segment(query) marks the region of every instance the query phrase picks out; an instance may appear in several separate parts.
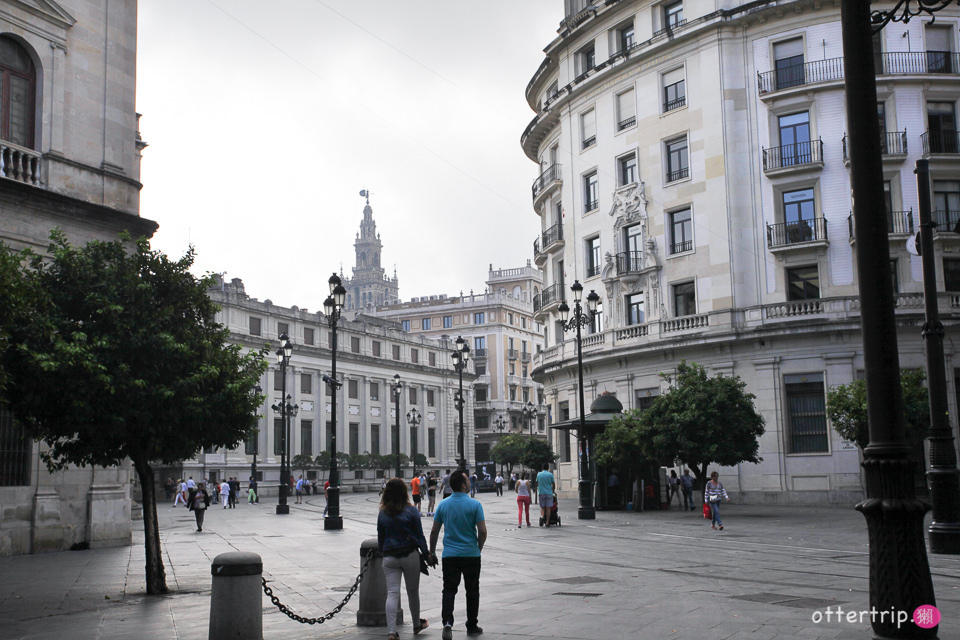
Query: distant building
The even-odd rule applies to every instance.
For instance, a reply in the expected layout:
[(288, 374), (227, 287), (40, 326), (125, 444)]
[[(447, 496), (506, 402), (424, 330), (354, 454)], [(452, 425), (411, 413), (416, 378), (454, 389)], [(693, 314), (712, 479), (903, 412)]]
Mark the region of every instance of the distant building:
[[(52, 228), (60, 227), (75, 247), (93, 240), (115, 240), (121, 231), (151, 238), (158, 224), (139, 217), (140, 163), (144, 142), (140, 139), (136, 106), (137, 1), (116, 0), (107, 12), (99, 3), (45, 0), (25, 2), (0, 2), (0, 242), (18, 249), (29, 247), (45, 252)], [(73, 468), (50, 475), (40, 458), (41, 445), (26, 438), (8, 411), (0, 411), (0, 556), (69, 549), (73, 544), (86, 543), (94, 547), (129, 544), (131, 539), (130, 468)]]
[[(403, 333), (397, 323), (362, 315), (351, 321), (344, 315), (337, 327), (337, 379), (342, 383), (337, 400), (337, 447), (344, 485), (359, 490), (380, 487), (376, 471), (347, 471), (349, 454), (391, 455), (398, 451), (412, 458), (418, 453), (426, 456), (432, 469), (453, 468), (457, 459), (457, 411), (453, 406), (458, 377), (448, 365), (448, 348), (437, 339)], [(286, 392), (300, 409), (289, 425), (290, 459), (302, 454), (312, 457), (330, 449), (332, 426), (330, 387), (321, 377), (331, 375), (332, 334), (325, 316), (305, 309), (280, 307), (267, 300), (261, 301), (247, 296), (242, 281), (237, 278), (209, 290), (211, 299), (222, 308), (216, 319), (229, 329), (231, 342), (256, 351), (266, 345), (275, 352), (280, 334), (286, 333), (293, 344), (293, 354), (287, 370)], [(245, 481), (250, 477), (256, 453), (256, 468), (262, 494), (275, 496), (280, 477), (280, 447), (283, 425), (280, 415), (270, 407), (281, 402), (283, 383), (276, 360), (270, 355), (270, 367), (259, 384), (267, 400), (261, 408), (258, 433), (238, 449), (207, 451), (183, 463), (183, 474), (212, 480), (235, 476)], [(466, 459), (474, 461), (472, 420), (465, 421)], [(393, 392), (395, 374), (400, 376), (399, 424)], [(326, 471), (307, 470), (306, 478), (326, 477)], [(418, 426), (408, 420), (415, 412), (422, 417)], [(467, 394), (466, 416), (472, 412), (472, 399)], [(410, 477), (411, 470), (408, 464), (403, 475)]]
[(474, 383), (477, 459), (490, 461), (489, 449), (503, 434), (522, 433), (546, 437), (546, 414), (542, 386), (531, 378), (533, 357), (543, 346), (542, 328), (533, 319), (533, 300), (541, 293), (542, 273), (528, 261), (525, 267), (510, 269), (489, 269), (485, 293), (454, 296), (436, 295), (413, 298), (408, 302), (379, 306), (369, 313), (398, 322), (404, 331), (416, 335), (440, 337), (445, 343), (444, 366), (452, 367), (451, 355), (457, 336), (467, 341), (476, 379)]
[(355, 241), (355, 264), (352, 278), (342, 277), (342, 282), (347, 292), (345, 310), (356, 310), (369, 309), (379, 305), (388, 304), (398, 300), (398, 279), (395, 271), (392, 278), (387, 276), (381, 262), (382, 243), (373, 218), (373, 212), (369, 200), (369, 192), (365, 190), (360, 193), (366, 198), (360, 230)]

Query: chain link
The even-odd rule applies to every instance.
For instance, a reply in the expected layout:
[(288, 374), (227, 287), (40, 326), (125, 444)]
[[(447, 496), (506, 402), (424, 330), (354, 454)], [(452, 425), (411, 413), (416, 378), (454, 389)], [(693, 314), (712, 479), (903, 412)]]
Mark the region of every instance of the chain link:
[(355, 581), (344, 598), (333, 610), (326, 614), (317, 618), (307, 618), (299, 615), (293, 611), (281, 602), (278, 597), (273, 594), (273, 590), (267, 585), (265, 578), (261, 578), (264, 592), (270, 599), (273, 605), (277, 606), (279, 611), (297, 622), (307, 624), (321, 624), (337, 615), (349, 601), (357, 590), (362, 580), (364, 574), (374, 554), (370, 551), (365, 558), (361, 566), (360, 572)]

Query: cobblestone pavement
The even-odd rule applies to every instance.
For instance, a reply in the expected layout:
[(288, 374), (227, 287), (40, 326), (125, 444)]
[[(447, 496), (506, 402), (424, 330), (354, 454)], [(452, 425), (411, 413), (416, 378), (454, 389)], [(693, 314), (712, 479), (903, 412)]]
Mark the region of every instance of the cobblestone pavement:
[[(487, 638), (619, 639), (626, 638), (783, 640), (801, 638), (872, 638), (868, 622), (829, 621), (824, 612), (841, 607), (844, 613), (869, 610), (866, 521), (853, 508), (769, 507), (723, 504), (724, 531), (713, 531), (697, 512), (675, 510), (651, 512), (599, 512), (595, 521), (580, 521), (571, 500), (560, 504), (562, 527), (517, 527), (514, 496), (481, 493), (489, 534), (483, 557), (480, 622)], [(280, 599), (303, 616), (318, 617), (336, 606), (359, 572), (361, 542), (376, 535), (377, 494), (344, 494), (342, 532), (324, 532), (322, 522), (323, 497), (308, 497), (287, 516), (276, 516), (274, 502), (208, 511), (203, 533), (196, 533), (192, 514), (184, 508), (160, 507), (161, 533), (169, 596), (145, 597), (143, 535), (138, 527), (130, 547), (0, 558), (0, 639), (206, 639), (209, 617), (212, 558), (227, 551), (250, 551), (262, 556), (265, 576)], [(386, 629), (356, 627), (357, 598), (336, 617), (322, 625), (302, 625), (285, 617), (264, 597), (263, 626), (265, 639), (347, 638), (383, 640)], [(942, 614), (940, 640), (960, 640), (960, 556), (929, 555), (938, 606)], [(436, 571), (421, 581), (422, 614), (433, 624), (417, 638), (440, 639), (441, 580)], [(462, 593), (458, 600), (454, 638), (464, 639)], [(401, 638), (413, 638), (409, 621), (400, 630)]]

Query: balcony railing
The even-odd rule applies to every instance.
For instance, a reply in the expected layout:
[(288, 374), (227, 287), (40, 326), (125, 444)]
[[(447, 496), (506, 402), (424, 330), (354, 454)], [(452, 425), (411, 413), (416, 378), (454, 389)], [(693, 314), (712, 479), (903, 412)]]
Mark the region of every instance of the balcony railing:
[(960, 210), (936, 210), (932, 212), (932, 218), (936, 225), (934, 231), (943, 232), (960, 232)]
[(508, 349), (507, 356), (509, 360), (515, 360), (519, 358), (519, 351), (515, 349)]
[[(905, 131), (881, 132), (881, 153), (884, 155), (906, 155), (908, 150), (907, 137), (907, 132)], [(842, 139), (842, 147), (843, 159), (845, 163), (849, 161), (848, 145), (847, 134)]]
[(597, 264), (593, 264), (586, 267), (586, 277), (588, 278), (596, 276), (600, 274), (601, 270), (601, 265)]
[(921, 136), (922, 154), (926, 156), (933, 153), (942, 154), (956, 154), (960, 153), (960, 134), (953, 131), (931, 131), (927, 130)]
[(6, 178), (33, 185), (40, 185), (41, 155), (37, 152), (20, 147), (8, 142), (0, 141), (0, 177)]
[(487, 348), (475, 348), (472, 353), (474, 358), (487, 358)]
[(685, 96), (681, 96), (676, 99), (664, 102), (663, 109), (664, 113), (668, 112), (681, 107), (685, 106)]
[(816, 83), (843, 79), (843, 58), (833, 58), (829, 59), (782, 67), (779, 69), (758, 74), (758, 90), (760, 95), (776, 90)]
[(630, 127), (634, 126), (636, 123), (636, 116), (631, 116), (623, 120), (618, 122), (618, 131), (621, 131)]
[(643, 252), (639, 251), (627, 251), (629, 252), (618, 253), (616, 259), (618, 276), (631, 273), (636, 273), (640, 271), (642, 267), (642, 260)]
[(547, 186), (556, 181), (561, 181), (561, 165), (557, 164), (553, 164), (540, 174), (540, 175), (534, 182), (532, 186), (532, 196), (535, 200), (540, 193), (545, 190)]
[(689, 167), (684, 167), (677, 170), (668, 172), (666, 178), (666, 183), (674, 182), (679, 180), (684, 179), (689, 177)]
[(692, 251), (693, 247), (692, 240), (684, 240), (684, 241), (672, 243), (671, 246), (671, 255), (685, 252)]
[[(905, 211), (894, 211), (886, 213), (888, 230), (888, 234), (910, 234), (914, 233), (914, 225), (912, 213), (912, 209)], [(853, 215), (851, 213), (848, 217), (848, 224), (849, 236), (851, 240), (855, 239)]]
[(558, 303), (563, 300), (563, 283), (558, 283), (544, 288), (541, 293), (534, 296), (534, 312), (539, 311), (553, 304)]
[(685, 26), (687, 23), (687, 19), (682, 19), (667, 25), (663, 28), (656, 31), (652, 34), (652, 37), (655, 38), (661, 35), (673, 32), (673, 31), (678, 30)]
[(530, 352), (524, 351), (522, 351), (520, 356), (521, 362), (525, 363), (530, 362), (531, 358), (531, 356)]
[(535, 256), (549, 249), (554, 244), (562, 240), (563, 238), (562, 226), (559, 223), (550, 227), (543, 232), (542, 236), (534, 241), (534, 252)]
[(822, 140), (815, 140), (780, 146), (762, 150), (763, 171), (769, 171), (794, 167), (798, 168), (823, 162), (823, 145)]
[(810, 220), (802, 220), (793, 222), (772, 224), (767, 225), (768, 248), (772, 248), (814, 241), (827, 241), (827, 231), (826, 220), (820, 216)]
[(946, 51), (922, 51), (918, 52), (894, 52), (881, 54), (881, 68), (877, 69), (877, 74), (895, 74), (960, 73), (960, 54)]

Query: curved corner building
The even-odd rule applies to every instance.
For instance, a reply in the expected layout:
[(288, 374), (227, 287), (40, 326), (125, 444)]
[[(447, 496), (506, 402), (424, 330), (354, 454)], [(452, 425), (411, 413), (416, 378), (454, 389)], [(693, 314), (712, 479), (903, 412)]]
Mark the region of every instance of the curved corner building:
[[(748, 502), (851, 503), (863, 497), (858, 448), (837, 436), (824, 412), (827, 389), (860, 378), (864, 368), (858, 297), (857, 275), (852, 223), (839, 3), (804, 0), (737, 2), (733, 0), (602, 1), (564, 0), (564, 18), (525, 94), (536, 115), (521, 136), (523, 151), (540, 166), (532, 186), (533, 206), (543, 225), (534, 245), (535, 262), (544, 271), (544, 288), (534, 302), (536, 318), (546, 327), (546, 349), (536, 356), (534, 376), (544, 384), (554, 423), (579, 415), (575, 339), (560, 327), (557, 309), (575, 280), (601, 295), (601, 316), (584, 332), (583, 350), (586, 405), (605, 392), (615, 392), (625, 409), (640, 408), (667, 388), (660, 374), (673, 372), (682, 360), (704, 365), (710, 373), (744, 378), (767, 424), (760, 445), (763, 462), (720, 470), (727, 488)], [(960, 309), (960, 151), (956, 111), (960, 95), (959, 12), (953, 7), (930, 18), (890, 24), (875, 39), (878, 110), (862, 117), (880, 117), (885, 192), (901, 367), (923, 367), (923, 307), (921, 262), (906, 246), (919, 225), (915, 160), (927, 157), (931, 167), (939, 308), (946, 332), (948, 380), (960, 376), (955, 356)], [(563, 430), (554, 434), (562, 490), (573, 497), (577, 486), (576, 444)], [(957, 388), (949, 388), (950, 413), (957, 415)], [(594, 468), (601, 495), (606, 470)]]

